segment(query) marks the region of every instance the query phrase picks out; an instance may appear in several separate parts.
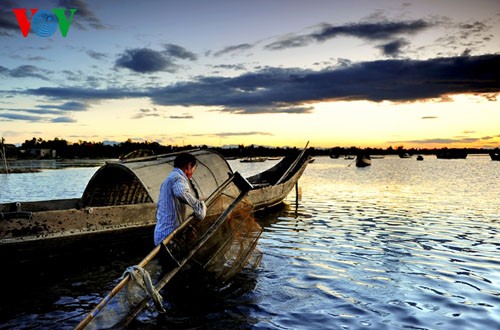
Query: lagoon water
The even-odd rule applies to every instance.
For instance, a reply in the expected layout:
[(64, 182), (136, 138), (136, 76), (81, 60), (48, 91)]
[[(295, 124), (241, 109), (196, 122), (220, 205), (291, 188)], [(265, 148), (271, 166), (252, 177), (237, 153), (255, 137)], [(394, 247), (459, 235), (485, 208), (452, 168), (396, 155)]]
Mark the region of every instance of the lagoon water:
[[(299, 201), (295, 204), (295, 190), (289, 195), (284, 208), (255, 216), (265, 229), (257, 247), (264, 254), (259, 268), (242, 271), (228, 286), (208, 293), (190, 292), (188, 297), (167, 296), (168, 315), (145, 312), (131, 325), (131, 329), (403, 329), (500, 329), (500, 170), (500, 163), (483, 156), (470, 155), (466, 160), (442, 160), (428, 155), (423, 162), (389, 156), (383, 159), (374, 159), (371, 167), (357, 168), (348, 160), (319, 157), (309, 165), (299, 183)], [(19, 296), (0, 308), (0, 329), (71, 329), (111, 288), (126, 267), (140, 260), (142, 256), (131, 256), (109, 263), (95, 265), (78, 273), (66, 274), (56, 281), (44, 279), (30, 289), (19, 287)], [(97, 167), (69, 168), (24, 174), (0, 175), (0, 202), (79, 197)], [(245, 175), (256, 173), (276, 162), (242, 164), (236, 160), (229, 163)]]

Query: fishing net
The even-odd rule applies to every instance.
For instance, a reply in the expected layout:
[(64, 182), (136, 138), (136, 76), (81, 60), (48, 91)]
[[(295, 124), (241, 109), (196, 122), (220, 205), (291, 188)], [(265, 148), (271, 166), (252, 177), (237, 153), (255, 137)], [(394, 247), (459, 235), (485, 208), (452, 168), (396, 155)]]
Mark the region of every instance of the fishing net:
[(263, 229), (255, 222), (250, 204), (245, 203), (241, 203), (232, 213), (214, 235), (215, 237), (214, 241), (216, 246), (212, 247), (210, 258), (205, 263), (203, 267), (208, 273), (213, 275), (214, 279), (224, 282), (231, 278), (245, 266), (252, 255), (259, 252), (254, 250), (258, 239)]
[(255, 221), (252, 214), (252, 206), (233, 182), (220, 191), (208, 204), (207, 215), (203, 221), (199, 221), (191, 217), (183, 224), (137, 266), (127, 269), (122, 280), (80, 324), (76, 329), (101, 329), (123, 327), (136, 317), (142, 309), (148, 306), (157, 310), (162, 310), (161, 297), (158, 293), (177, 273), (202, 270), (207, 278), (223, 282), (228, 280), (237, 273), (251, 261), (255, 267), (260, 260), (259, 253), (255, 248), (262, 229)]

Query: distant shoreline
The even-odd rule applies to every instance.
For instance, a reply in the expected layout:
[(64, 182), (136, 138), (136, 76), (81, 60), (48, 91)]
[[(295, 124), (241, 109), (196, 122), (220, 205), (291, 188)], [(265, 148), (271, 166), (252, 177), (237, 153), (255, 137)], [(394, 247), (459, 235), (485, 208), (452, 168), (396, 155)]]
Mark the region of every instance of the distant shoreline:
[(7, 170), (4, 168), (0, 168), (0, 174), (11, 174), (30, 173), (34, 173), (41, 172), (41, 169), (27, 168), (10, 168)]

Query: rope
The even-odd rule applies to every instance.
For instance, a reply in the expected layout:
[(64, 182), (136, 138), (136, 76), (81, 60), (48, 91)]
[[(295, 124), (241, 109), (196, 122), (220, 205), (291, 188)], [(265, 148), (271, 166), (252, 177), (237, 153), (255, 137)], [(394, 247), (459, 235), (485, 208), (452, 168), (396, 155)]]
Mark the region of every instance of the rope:
[(143, 289), (153, 301), (155, 306), (156, 310), (161, 313), (165, 313), (166, 311), (163, 306), (163, 299), (160, 293), (156, 289), (153, 284), (150, 275), (148, 271), (138, 265), (127, 267), (122, 276), (123, 279), (126, 275), (130, 275), (130, 279)]

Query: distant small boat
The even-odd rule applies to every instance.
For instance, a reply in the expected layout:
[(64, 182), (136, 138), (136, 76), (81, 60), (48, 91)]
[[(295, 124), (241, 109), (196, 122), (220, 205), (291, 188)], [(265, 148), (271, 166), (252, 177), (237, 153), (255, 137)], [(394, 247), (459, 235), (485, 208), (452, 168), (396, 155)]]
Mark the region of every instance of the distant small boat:
[(400, 153), (399, 156), (401, 158), (411, 158), (412, 156), (408, 153), (404, 152), (406, 153)]
[(371, 164), (371, 158), (369, 155), (361, 154), (356, 157), (356, 166), (359, 167), (363, 167), (370, 166)]
[(371, 157), (371, 159), (383, 159), (386, 157), (383, 155), (373, 155), (369, 157)]
[(436, 157), (439, 159), (464, 159), (467, 157), (467, 153), (465, 151), (459, 150), (444, 150), (437, 153), (436, 152)]
[(350, 160), (355, 159), (355, 156), (353, 155), (347, 155), (343, 158), (346, 160)]
[(500, 161), (500, 152), (490, 152), (490, 154), (491, 160), (496, 161)]
[(330, 154), (330, 158), (334, 159), (338, 159), (339, 158), (339, 154)]
[(267, 159), (267, 157), (248, 157), (241, 159), (240, 162), (245, 163), (263, 162), (265, 162)]
[(423, 161), (424, 159), (425, 158), (421, 155), (417, 156), (416, 160), (417, 158), (417, 161)]

